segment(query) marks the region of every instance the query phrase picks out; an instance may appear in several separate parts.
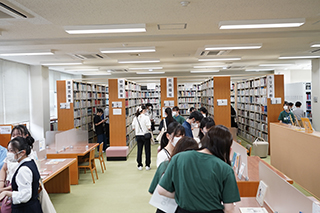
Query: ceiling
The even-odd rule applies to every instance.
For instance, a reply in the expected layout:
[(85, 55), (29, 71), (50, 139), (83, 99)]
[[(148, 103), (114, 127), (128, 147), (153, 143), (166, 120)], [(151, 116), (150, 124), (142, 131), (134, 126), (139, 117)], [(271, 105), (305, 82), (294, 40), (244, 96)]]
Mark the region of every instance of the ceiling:
[[(49, 69), (80, 75), (87, 80), (96, 82), (103, 83), (109, 78), (125, 78), (133, 80), (139, 83), (158, 82), (160, 77), (169, 76), (177, 76), (180, 82), (201, 82), (209, 76), (218, 75), (231, 75), (233, 79), (247, 78), (247, 76), (262, 75), (271, 72), (246, 72), (245, 69), (261, 69), (258, 64), (275, 63), (287, 63), (288, 67), (267, 67), (279, 71), (286, 69), (310, 70), (310, 60), (279, 60), (278, 56), (316, 54), (320, 56), (320, 52), (310, 53), (318, 48), (311, 48), (310, 45), (315, 42), (320, 42), (320, 0), (283, 0), (279, 1), (251, 0), (189, 0), (190, 5), (183, 7), (180, 0), (56, 0), (8, 0), (1, 2), (24, 14), (27, 18), (11, 18), (0, 12), (0, 52), (6, 52), (24, 50), (52, 50), (55, 54), (51, 56), (0, 56), (2, 59), (33, 65), (39, 65), (46, 62), (80, 61), (75, 55), (85, 55), (88, 59), (81, 60), (83, 65), (71, 66), (53, 66)], [(306, 23), (300, 27), (294, 28), (262, 29), (236, 30), (219, 30), (219, 21), (244, 20), (279, 19), (290, 19), (292, 18), (306, 18)], [(64, 32), (64, 26), (86, 25), (135, 24), (146, 23), (146, 32), (140, 33), (72, 35)], [(217, 62), (199, 62), (198, 59), (208, 57), (199, 55), (207, 45), (255, 44), (261, 43), (263, 48), (252, 50), (234, 50), (225, 52), (222, 56), (230, 57), (238, 56), (243, 59), (239, 61)], [(141, 47), (143, 46), (155, 46), (157, 52), (134, 54), (101, 54), (100, 48), (131, 47)], [(226, 68), (217, 73), (208, 73), (194, 74), (189, 72), (199, 65), (222, 65)], [(134, 71), (128, 70), (129, 68), (162, 66), (165, 74), (139, 75)], [(148, 64), (119, 64), (117, 60), (138, 59), (160, 59), (160, 63)], [(185, 29), (158, 30), (159, 25), (180, 24), (186, 25)], [(83, 71), (88, 68), (95, 68), (100, 71)], [(98, 53), (102, 58), (96, 57)]]

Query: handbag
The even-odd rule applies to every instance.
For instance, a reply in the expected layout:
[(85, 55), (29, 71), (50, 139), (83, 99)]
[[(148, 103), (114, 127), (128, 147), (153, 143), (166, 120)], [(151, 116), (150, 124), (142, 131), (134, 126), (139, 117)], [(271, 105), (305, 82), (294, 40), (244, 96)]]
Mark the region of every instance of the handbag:
[(156, 136), (156, 140), (160, 142), (163, 135), (167, 130), (166, 122), (165, 117), (163, 121), (164, 125), (161, 130), (157, 137)]
[(40, 178), (39, 182), (42, 189), (39, 194), (39, 198), (41, 206), (43, 213), (56, 213), (56, 211), (53, 205), (47, 192), (44, 187), (44, 185), (41, 178)]
[[(150, 140), (151, 138), (151, 133), (149, 132), (144, 134), (144, 138), (147, 140)], [(143, 132), (143, 131), (140, 124), (138, 117), (137, 119), (138, 123), (142, 132)]]

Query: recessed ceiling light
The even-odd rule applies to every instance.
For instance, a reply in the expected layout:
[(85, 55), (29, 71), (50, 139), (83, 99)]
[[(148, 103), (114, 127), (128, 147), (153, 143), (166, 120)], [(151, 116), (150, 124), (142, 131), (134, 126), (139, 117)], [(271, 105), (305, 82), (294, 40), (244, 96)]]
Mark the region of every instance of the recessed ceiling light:
[(39, 51), (28, 51), (12, 52), (13, 53), (8, 52), (4, 53), (0, 53), (0, 56), (32, 56), (49, 55), (54, 55), (54, 53), (50, 50), (41, 51), (43, 50)]
[(44, 62), (42, 63), (41, 64), (41, 65), (46, 66), (58, 66), (73, 65), (80, 65), (83, 63), (81, 62)]
[(118, 63), (158, 63), (161, 61), (158, 59), (141, 59), (137, 60), (118, 60)]
[(136, 74), (163, 74), (166, 72), (136, 72)]
[(237, 60), (241, 60), (241, 57), (235, 57), (231, 58), (208, 58), (198, 59), (198, 61), (224, 61)]
[(123, 33), (146, 32), (146, 25), (144, 24), (119, 24), (117, 25), (95, 25), (75, 26), (65, 26), (64, 28), (67, 33), (72, 34), (90, 34), (109, 33)]
[(315, 43), (317, 44), (312, 44), (311, 47), (320, 47), (320, 43)]
[(190, 71), (190, 73), (210, 73), (219, 72), (219, 70), (209, 70), (211, 71), (208, 70), (204, 71), (201, 70), (197, 71)]
[(194, 66), (192, 67), (196, 69), (201, 68), (199, 69), (205, 68), (203, 69), (210, 68), (220, 68), (221, 67), (222, 68), (226, 65), (214, 65), (212, 66)]
[(111, 73), (105, 72), (96, 72), (92, 73), (83, 73), (83, 75), (111, 75)]
[(141, 67), (139, 68), (129, 68), (129, 70), (151, 70), (149, 69), (155, 70), (159, 70), (164, 68), (162, 67)]
[(267, 28), (278, 28), (295, 27), (299, 27), (305, 23), (305, 18), (298, 18), (296, 19), (276, 19), (256, 20), (247, 20), (227, 21), (221, 21), (219, 24), (219, 29), (246, 29)]
[(266, 71), (274, 71), (274, 69), (247, 69), (244, 71), (253, 72)]
[(313, 55), (311, 56), (280, 56), (279, 59), (309, 59), (316, 58), (320, 58), (320, 56)]
[(186, 23), (174, 23), (172, 24), (158, 24), (157, 27), (158, 25), (158, 30), (181, 30), (186, 29), (187, 25)]
[(65, 69), (65, 71), (76, 72), (80, 72), (95, 71), (99, 71), (99, 69), (97, 68), (82, 68), (78, 69), (72, 68), (74, 69)]
[(205, 50), (209, 51), (216, 50), (232, 50), (249, 49), (258, 49), (262, 47), (262, 44), (247, 44), (245, 45), (207, 45), (205, 46)]
[(102, 53), (135, 53), (150, 52), (154, 52), (156, 51), (154, 46), (150, 47), (130, 47), (114, 48), (101, 48), (100, 51)]
[(267, 67), (281, 66), (290, 66), (295, 64), (261, 64), (258, 66)]

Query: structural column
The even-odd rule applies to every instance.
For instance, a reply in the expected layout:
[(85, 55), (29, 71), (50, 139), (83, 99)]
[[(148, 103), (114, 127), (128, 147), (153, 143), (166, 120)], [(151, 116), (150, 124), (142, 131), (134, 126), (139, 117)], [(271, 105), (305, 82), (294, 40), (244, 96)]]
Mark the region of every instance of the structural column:
[(41, 139), (45, 137), (45, 133), (50, 130), (50, 110), (49, 87), (49, 71), (47, 67), (43, 67), (39, 65), (34, 66), (30, 66), (30, 130), (32, 135), (36, 140)]
[(320, 131), (320, 110), (319, 112), (320, 106), (319, 102), (320, 92), (320, 59), (313, 59), (312, 62), (312, 74), (311, 81), (312, 79), (311, 85), (312, 89), (311, 93), (312, 97), (311, 107), (312, 111), (312, 123), (315, 130)]

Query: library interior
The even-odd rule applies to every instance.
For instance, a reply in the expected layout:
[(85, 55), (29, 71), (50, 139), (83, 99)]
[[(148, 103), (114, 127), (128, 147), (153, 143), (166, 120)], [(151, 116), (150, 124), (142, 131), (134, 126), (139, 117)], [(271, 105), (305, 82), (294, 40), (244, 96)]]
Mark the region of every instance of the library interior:
[[(320, 49), (320, 0), (249, 1), (195, 0), (138, 0), (134, 1), (106, 0), (2, 0), (0, 4), (0, 103), (0, 212), (19, 212), (30, 203), (40, 205), (43, 212), (115, 212), (119, 213), (170, 212), (289, 212), (320, 213), (320, 171), (317, 165), (320, 160)], [(33, 191), (43, 183), (38, 195)]]

